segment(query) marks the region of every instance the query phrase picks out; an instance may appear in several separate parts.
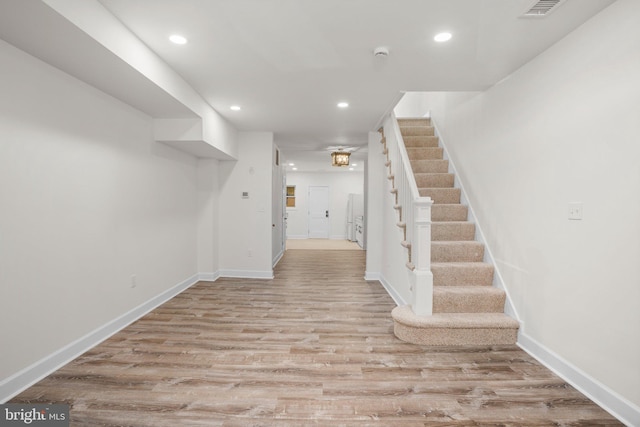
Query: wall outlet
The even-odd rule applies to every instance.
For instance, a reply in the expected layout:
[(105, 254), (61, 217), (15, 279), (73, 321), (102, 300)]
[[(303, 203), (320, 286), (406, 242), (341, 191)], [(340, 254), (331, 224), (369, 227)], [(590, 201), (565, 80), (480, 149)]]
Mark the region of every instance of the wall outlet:
[(130, 284), (131, 288), (135, 288), (137, 285), (137, 276), (135, 275), (131, 275), (130, 280)]
[(576, 203), (569, 203), (568, 210), (568, 219), (571, 220), (582, 220), (583, 214), (583, 203), (579, 202), (574, 202)]

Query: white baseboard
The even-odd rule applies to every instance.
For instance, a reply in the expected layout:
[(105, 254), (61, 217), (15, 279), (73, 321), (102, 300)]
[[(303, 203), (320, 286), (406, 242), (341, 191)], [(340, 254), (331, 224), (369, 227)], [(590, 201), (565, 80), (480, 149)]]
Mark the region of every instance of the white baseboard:
[(403, 306), (408, 304), (395, 290), (382, 274), (379, 274), (379, 278), (378, 279), (387, 292), (398, 306)]
[(201, 281), (207, 281), (214, 282), (220, 277), (220, 273), (219, 272), (216, 272), (212, 273), (199, 273), (198, 276), (198, 280)]
[(0, 404), (5, 402), (71, 361), (145, 315), (157, 307), (180, 293), (199, 281), (200, 275), (196, 274), (180, 283), (156, 296), (82, 337), (9, 377), (0, 382)]
[(369, 272), (365, 271), (364, 281), (380, 281), (380, 273), (376, 272)]
[(340, 235), (331, 235), (329, 238), (329, 239), (334, 240), (347, 240), (347, 239), (346, 235), (342, 235), (344, 234)]
[(595, 379), (534, 339), (521, 332), (517, 341), (518, 346), (590, 399), (628, 426), (640, 426), (640, 407), (630, 402), (620, 395)]
[(307, 239), (309, 238), (308, 235), (287, 235), (286, 239), (293, 239), (291, 240), (298, 239)]
[(260, 279), (274, 279), (273, 270), (265, 271), (238, 270), (237, 270), (219, 270), (219, 277), (237, 278)]
[(274, 258), (274, 260), (272, 266), (273, 267), (275, 268), (276, 264), (277, 265), (284, 255), (285, 249), (283, 248)]

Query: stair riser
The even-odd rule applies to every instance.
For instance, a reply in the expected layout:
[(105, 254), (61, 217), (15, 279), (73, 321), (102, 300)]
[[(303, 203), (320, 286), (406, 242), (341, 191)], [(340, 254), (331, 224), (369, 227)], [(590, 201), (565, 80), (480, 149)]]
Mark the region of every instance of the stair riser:
[(475, 241), (459, 242), (449, 242), (433, 241), (431, 245), (431, 262), (482, 262), (484, 255), (484, 245)]
[(439, 138), (435, 136), (408, 136), (403, 138), (405, 147), (438, 147), (439, 143)]
[(436, 288), (433, 295), (433, 313), (500, 313), (504, 312), (505, 296), (504, 292), (489, 292), (482, 294), (476, 292), (472, 293), (449, 293), (445, 290), (441, 290)]
[(449, 160), (435, 159), (433, 160), (415, 160), (411, 161), (411, 166), (414, 173), (448, 173)]
[(430, 126), (404, 126), (400, 127), (402, 137), (409, 136), (434, 136), (434, 128)]
[(431, 122), (430, 118), (400, 118), (402, 119), (397, 119), (397, 121), (400, 128), (404, 127), (425, 126), (431, 126)]
[(439, 147), (430, 147), (422, 148), (410, 147), (406, 147), (407, 153), (410, 160), (439, 160), (443, 159), (443, 149)]
[(453, 204), (449, 205), (443, 204), (435, 204), (432, 206), (431, 217), (432, 221), (466, 221), (468, 216), (468, 207), (460, 204)]
[(455, 204), (460, 203), (461, 191), (459, 188), (419, 188), (419, 192), (420, 196), (426, 197), (430, 197), (435, 204)]
[(431, 269), (433, 276), (433, 280), (434, 286), (467, 286), (471, 285), (486, 286), (491, 286), (493, 281), (494, 269), (492, 265), (488, 264), (482, 264), (482, 266), (453, 266), (455, 265), (445, 266), (432, 264)]
[(459, 329), (445, 328), (423, 329), (409, 326), (394, 322), (394, 334), (400, 339), (406, 342), (423, 345), (438, 346), (475, 345), (479, 346), (494, 345), (513, 345), (517, 340), (517, 329), (487, 328), (479, 328)]
[(432, 241), (472, 241), (475, 237), (475, 224), (468, 222), (442, 223), (433, 222), (431, 226), (431, 233)]

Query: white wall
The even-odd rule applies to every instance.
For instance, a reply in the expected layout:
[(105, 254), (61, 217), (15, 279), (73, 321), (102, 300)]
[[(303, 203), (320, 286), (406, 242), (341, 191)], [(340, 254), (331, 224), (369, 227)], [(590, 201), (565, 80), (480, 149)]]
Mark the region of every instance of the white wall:
[[(269, 278), (273, 277), (272, 262), (272, 180), (273, 134), (268, 132), (240, 132), (238, 140), (238, 161), (220, 161), (219, 172), (220, 193), (219, 198), (220, 209), (219, 214), (219, 267), (221, 276)], [(242, 198), (242, 192), (249, 192), (249, 198)]]
[[(153, 141), (153, 123), (151, 118), (0, 41), (0, 224), (0, 340), (1, 344), (0, 385), (3, 380), (189, 278), (197, 274), (196, 195), (197, 166), (195, 158)], [(137, 287), (131, 288), (131, 275), (136, 275)]]
[(197, 267), (202, 280), (214, 280), (218, 277), (219, 261), (219, 241), (218, 237), (219, 225), (219, 181), (219, 161), (215, 159), (210, 159), (198, 158), (197, 177), (197, 199), (198, 203), (197, 216), (197, 226), (198, 258)]
[(329, 186), (329, 192), (330, 229), (329, 236), (333, 239), (346, 239), (347, 210), (348, 194), (353, 193), (363, 194), (364, 188), (364, 172), (352, 171), (342, 172), (287, 172), (287, 185), (296, 185), (296, 208), (287, 208), (287, 238), (308, 238), (308, 194), (310, 186)]
[[(556, 359), (557, 366), (595, 398), (634, 425), (640, 425), (640, 258), (640, 100), (640, 1), (620, 0), (490, 90), (482, 93), (443, 93), (428, 95), (431, 112), (454, 161), (471, 202), (522, 322), (521, 345), (551, 360)], [(568, 220), (568, 203), (584, 203), (582, 221)]]

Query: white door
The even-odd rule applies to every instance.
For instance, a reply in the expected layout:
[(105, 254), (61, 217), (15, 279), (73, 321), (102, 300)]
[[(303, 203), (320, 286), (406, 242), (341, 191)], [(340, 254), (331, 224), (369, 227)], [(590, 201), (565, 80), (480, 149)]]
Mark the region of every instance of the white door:
[(329, 238), (329, 188), (325, 186), (309, 186), (309, 193), (308, 203), (309, 209), (308, 216), (309, 232), (309, 238)]

